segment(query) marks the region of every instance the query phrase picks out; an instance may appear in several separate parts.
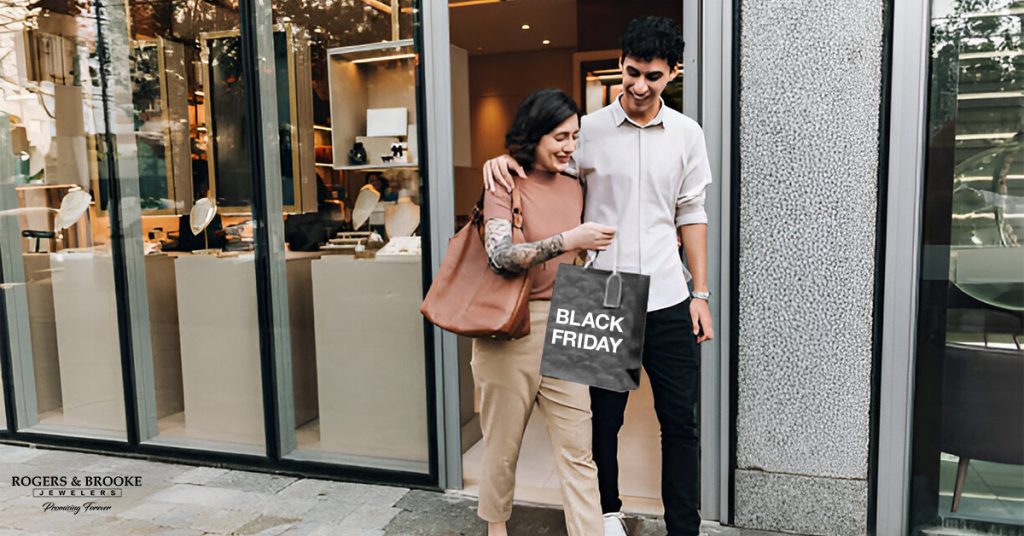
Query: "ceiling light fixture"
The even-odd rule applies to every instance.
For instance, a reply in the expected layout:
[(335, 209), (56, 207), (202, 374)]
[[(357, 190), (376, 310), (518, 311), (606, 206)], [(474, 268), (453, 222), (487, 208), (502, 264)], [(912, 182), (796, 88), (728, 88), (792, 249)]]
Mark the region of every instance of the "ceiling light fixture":
[(450, 2), (448, 5), (449, 8), (467, 7), (477, 5), (483, 5), (488, 4), (499, 3), (504, 0), (464, 0), (462, 1), (458, 1)]
[(1024, 97), (1024, 91), (1006, 91), (1002, 92), (978, 92), (960, 93), (956, 96), (958, 100), (976, 100), (999, 99), (1020, 98)]
[(617, 80), (621, 80), (623, 76), (619, 75), (602, 75), (598, 76), (588, 75), (586, 78), (587, 81), (596, 81)]
[(961, 60), (970, 59), (988, 58), (1005, 57), (1015, 57), (1024, 55), (1024, 50), (997, 50), (993, 51), (971, 52), (958, 54)]
[(550, 40), (546, 39), (542, 41), (543, 46), (544, 45), (548, 45), (552, 42)]
[(528, 30), (531, 28), (529, 24), (523, 24), (521, 27), (522, 30)]
[(350, 63), (359, 64), (382, 61), (405, 59), (417, 57), (415, 53), (409, 53), (407, 54), (402, 54), (378, 57), (369, 58), (365, 58), (354, 60)]
[(968, 13), (963, 15), (966, 18), (977, 18), (996, 17), (1020, 15), (1024, 14), (1024, 8), (1010, 8), (1008, 9), (985, 12)]
[[(957, 179), (958, 181), (963, 182), (985, 182), (990, 183), (994, 180), (992, 176), (962, 176)], [(1006, 176), (1006, 180), (1017, 180), (1024, 181), (1024, 174), (1010, 174)]]
[(955, 136), (955, 141), (968, 141), (987, 140), (1010, 139), (1016, 136), (1017, 132), (993, 132), (989, 133), (967, 134), (960, 134)]

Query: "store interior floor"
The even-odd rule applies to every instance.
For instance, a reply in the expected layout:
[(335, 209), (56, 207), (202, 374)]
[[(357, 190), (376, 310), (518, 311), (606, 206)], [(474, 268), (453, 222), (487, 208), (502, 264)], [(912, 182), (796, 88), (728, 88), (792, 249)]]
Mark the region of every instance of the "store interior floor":
[[(641, 514), (662, 515), (663, 508), (660, 498), (661, 466), (660, 431), (653, 407), (653, 399), (647, 376), (643, 374), (641, 387), (630, 395), (624, 426), (620, 434), (619, 454), (621, 491), (624, 511)], [(534, 411), (525, 433), (517, 469), (515, 497), (517, 501), (546, 504), (561, 505), (559, 485), (544, 416), (540, 411)], [(463, 456), (464, 490), (467, 494), (478, 496), (483, 452), (483, 441), (472, 446)]]

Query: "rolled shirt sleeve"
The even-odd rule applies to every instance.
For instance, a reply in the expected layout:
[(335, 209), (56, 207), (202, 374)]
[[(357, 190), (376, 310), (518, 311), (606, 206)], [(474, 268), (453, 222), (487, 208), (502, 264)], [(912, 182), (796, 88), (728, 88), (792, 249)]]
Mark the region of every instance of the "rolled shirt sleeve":
[(689, 143), (684, 155), (684, 173), (676, 200), (676, 226), (695, 224), (706, 224), (708, 220), (704, 207), (705, 199), (705, 192), (712, 179), (703, 130), (698, 126), (693, 126), (697, 130), (693, 135), (686, 138)]

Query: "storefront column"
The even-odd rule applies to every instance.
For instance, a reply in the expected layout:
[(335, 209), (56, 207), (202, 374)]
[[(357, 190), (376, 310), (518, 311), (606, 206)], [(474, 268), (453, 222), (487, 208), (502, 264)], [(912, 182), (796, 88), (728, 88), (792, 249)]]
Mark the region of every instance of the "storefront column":
[(736, 422), (734, 520), (736, 526), (807, 534), (856, 535), (868, 532), (876, 310), (881, 267), (877, 258), (878, 210), (882, 156), (880, 139), (886, 23), (884, 1), (827, 0), (819, 3), (739, 1), (739, 78), (739, 164), (738, 273), (735, 318)]

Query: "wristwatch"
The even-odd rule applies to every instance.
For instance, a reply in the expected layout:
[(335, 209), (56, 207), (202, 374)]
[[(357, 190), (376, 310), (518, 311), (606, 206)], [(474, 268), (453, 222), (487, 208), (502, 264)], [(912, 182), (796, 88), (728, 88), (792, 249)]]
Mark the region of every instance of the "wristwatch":
[(691, 294), (692, 297), (698, 299), (709, 301), (710, 296), (710, 292), (704, 292), (692, 291)]

